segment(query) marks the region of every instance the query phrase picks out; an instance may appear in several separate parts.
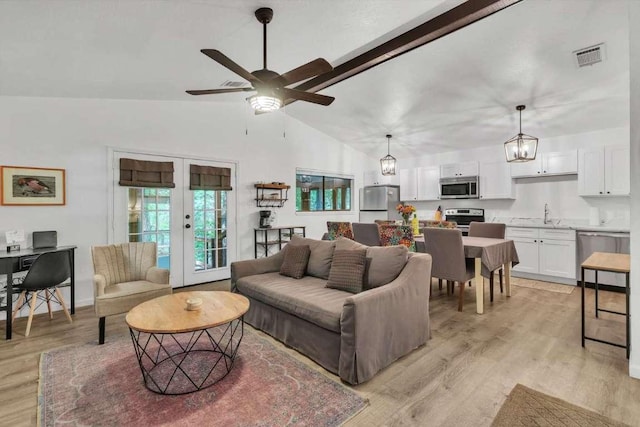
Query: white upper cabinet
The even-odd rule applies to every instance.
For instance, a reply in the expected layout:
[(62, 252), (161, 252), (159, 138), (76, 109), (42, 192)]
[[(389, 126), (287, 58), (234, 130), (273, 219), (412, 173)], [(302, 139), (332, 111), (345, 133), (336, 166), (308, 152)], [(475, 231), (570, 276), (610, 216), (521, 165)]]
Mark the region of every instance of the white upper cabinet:
[(527, 162), (517, 163), (511, 163), (511, 176), (515, 178), (520, 177), (530, 177), (556, 175), (573, 174), (578, 173), (577, 150), (569, 150), (571, 151), (546, 153), (538, 153), (535, 160)]
[(440, 169), (437, 165), (432, 167), (424, 167), (399, 170), (400, 186), (400, 198), (402, 201), (429, 200), (439, 200), (439, 187)]
[(466, 162), (462, 163), (450, 164), (440, 166), (440, 178), (451, 178), (473, 176), (478, 176), (478, 162)]
[(400, 187), (400, 200), (403, 201), (417, 200), (418, 191), (417, 186), (417, 168), (413, 168), (409, 169), (399, 169)]
[(364, 171), (364, 183), (363, 181), (364, 186), (379, 185), (386, 185), (390, 183), (390, 180), (388, 176), (383, 176), (380, 170), (378, 169), (374, 170)]
[(578, 177), (578, 191), (580, 196), (612, 196), (629, 195), (630, 189), (630, 153), (629, 146), (619, 145), (585, 149), (580, 149), (579, 154)]
[(515, 197), (513, 180), (511, 176), (509, 164), (503, 158), (502, 160), (491, 162), (486, 162), (480, 163), (480, 171), (479, 186), (481, 199), (512, 199)]
[(440, 169), (437, 165), (432, 167), (425, 167), (417, 168), (416, 179), (417, 177), (417, 200), (421, 200), (425, 201), (432, 200), (440, 200), (440, 186), (439, 182), (440, 178)]

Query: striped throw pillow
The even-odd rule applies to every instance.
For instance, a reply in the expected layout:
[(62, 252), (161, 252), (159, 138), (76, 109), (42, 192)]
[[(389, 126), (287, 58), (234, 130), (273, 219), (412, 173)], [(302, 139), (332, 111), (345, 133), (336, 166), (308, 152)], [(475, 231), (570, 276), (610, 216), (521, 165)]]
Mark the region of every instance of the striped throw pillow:
[(351, 250), (335, 250), (334, 253), (328, 280), (326, 287), (331, 288), (338, 289), (353, 293), (358, 293), (362, 291), (363, 287), (363, 279), (366, 263), (366, 249), (355, 249)]
[(311, 251), (309, 245), (286, 245), (284, 257), (280, 270), (280, 274), (286, 276), (298, 279), (303, 277), (307, 267)]

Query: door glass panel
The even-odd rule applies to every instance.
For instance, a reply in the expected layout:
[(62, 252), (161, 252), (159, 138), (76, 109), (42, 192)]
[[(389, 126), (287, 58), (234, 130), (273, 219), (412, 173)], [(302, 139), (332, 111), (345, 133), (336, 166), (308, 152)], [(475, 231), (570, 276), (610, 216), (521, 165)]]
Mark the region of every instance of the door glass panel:
[(226, 191), (200, 190), (193, 190), (193, 196), (194, 204), (193, 208), (194, 218), (193, 224), (194, 230), (194, 271), (210, 270), (225, 267), (227, 266), (226, 248), (227, 248), (226, 234), (227, 196)]
[(128, 188), (128, 209), (129, 223), (128, 242), (157, 242), (157, 267), (169, 269), (170, 265), (170, 203), (171, 191), (167, 189), (141, 188)]

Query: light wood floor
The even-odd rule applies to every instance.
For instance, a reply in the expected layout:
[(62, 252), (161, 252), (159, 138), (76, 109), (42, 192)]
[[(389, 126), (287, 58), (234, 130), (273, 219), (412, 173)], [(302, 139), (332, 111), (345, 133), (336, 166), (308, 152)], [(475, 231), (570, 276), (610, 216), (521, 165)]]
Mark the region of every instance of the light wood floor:
[[(518, 383), (561, 398), (631, 425), (640, 425), (640, 380), (629, 378), (624, 349), (591, 342), (583, 350), (580, 340), (580, 289), (569, 295), (515, 286), (509, 299), (498, 293), (493, 304), (485, 302), (485, 315), (475, 315), (475, 289), (466, 287), (465, 311), (456, 312), (457, 298), (446, 295), (435, 287), (431, 302), (432, 338), (427, 344), (399, 360), (368, 382), (353, 389), (369, 400), (371, 405), (348, 422), (346, 426), (488, 426), (514, 385)], [(47, 315), (39, 315), (34, 320), (30, 338), (24, 338), (25, 318), (17, 319), (11, 342), (0, 338), (0, 426), (31, 426), (36, 424), (37, 391), (39, 356), (42, 351), (67, 345), (97, 341), (98, 325), (91, 306), (76, 309), (73, 324), (69, 324), (60, 311), (50, 321)], [(624, 343), (623, 316), (601, 314), (606, 319), (589, 322), (589, 333), (605, 339), (616, 339)], [(107, 340), (127, 333), (123, 315), (107, 318)], [(623, 311), (623, 295), (601, 292), (601, 304)], [(293, 350), (277, 343), (280, 348), (331, 378), (338, 379)], [(224, 289), (229, 282), (201, 286), (197, 289)], [(588, 290), (588, 301), (593, 300), (592, 291)], [(4, 337), (4, 322), (1, 322), (0, 332)]]

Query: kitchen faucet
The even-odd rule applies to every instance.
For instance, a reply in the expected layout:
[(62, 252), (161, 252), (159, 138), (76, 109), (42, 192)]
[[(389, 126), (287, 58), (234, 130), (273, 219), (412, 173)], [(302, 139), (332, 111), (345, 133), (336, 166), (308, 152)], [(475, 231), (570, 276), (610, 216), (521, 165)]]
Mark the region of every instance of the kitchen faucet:
[(549, 218), (549, 210), (548, 205), (549, 204), (545, 203), (544, 208), (544, 224), (547, 224), (551, 222)]

